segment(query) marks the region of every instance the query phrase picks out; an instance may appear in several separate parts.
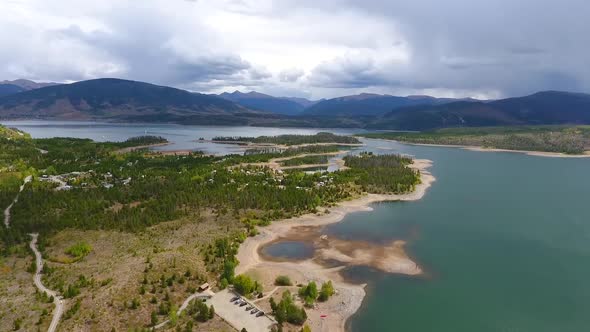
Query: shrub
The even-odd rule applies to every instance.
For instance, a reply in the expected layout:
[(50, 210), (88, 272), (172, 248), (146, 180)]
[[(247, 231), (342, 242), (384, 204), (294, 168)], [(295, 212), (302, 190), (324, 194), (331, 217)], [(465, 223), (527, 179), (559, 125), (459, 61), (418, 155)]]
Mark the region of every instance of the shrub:
[(92, 248), (90, 245), (84, 242), (79, 242), (74, 245), (70, 247), (66, 250), (66, 254), (67, 254), (77, 259), (83, 258), (91, 252)]
[(247, 295), (251, 293), (255, 290), (255, 284), (249, 276), (243, 275), (239, 275), (234, 278), (234, 279), (233, 283), (236, 290), (236, 291), (242, 295)]
[(335, 293), (331, 280), (327, 282), (323, 283), (317, 300), (323, 302), (328, 300), (330, 296), (331, 296)]
[[(307, 317), (305, 310), (302, 308), (300, 308), (293, 302), (291, 294), (289, 291), (284, 291), (281, 301), (277, 305), (276, 302), (274, 306), (275, 308), (274, 313), (278, 323), (281, 324), (284, 322), (287, 322), (292, 324), (301, 325), (306, 321)], [(274, 304), (271, 301), (271, 308)]]
[(299, 294), (303, 299), (304, 302), (306, 306), (313, 306), (313, 304), (317, 298), (318, 296), (318, 292), (316, 283), (312, 280), (308, 285), (299, 289)]
[(287, 276), (285, 276), (281, 275), (283, 276), (278, 276), (275, 280), (275, 285), (280, 286), (292, 286), (292, 283), (289, 277)]

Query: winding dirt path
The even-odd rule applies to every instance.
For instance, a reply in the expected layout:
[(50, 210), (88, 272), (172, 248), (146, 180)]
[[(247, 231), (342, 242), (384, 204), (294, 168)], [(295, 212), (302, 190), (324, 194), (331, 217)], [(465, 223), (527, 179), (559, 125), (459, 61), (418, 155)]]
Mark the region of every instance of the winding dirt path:
[(18, 199), (20, 194), (24, 189), (25, 185), (30, 182), (31, 182), (32, 178), (33, 177), (29, 175), (24, 179), (23, 183), (20, 187), (19, 193), (17, 194), (15, 198), (12, 202), (4, 211), (4, 223), (6, 228), (10, 228), (11, 209), (16, 202), (18, 202)]
[[(202, 298), (207, 298), (212, 296), (216, 294), (209, 290), (207, 290), (208, 291), (194, 293), (187, 298), (185, 300), (180, 307), (177, 312), (177, 316), (180, 316), (183, 311), (187, 308), (191, 301), (195, 299)], [(167, 324), (169, 323), (169, 319), (166, 320), (154, 326), (153, 329), (159, 329), (163, 327)]]
[(52, 320), (48, 329), (48, 332), (55, 332), (58, 324), (63, 313), (64, 307), (64, 301), (62, 297), (58, 295), (55, 291), (49, 289), (43, 285), (41, 278), (41, 274), (43, 267), (43, 262), (41, 253), (38, 251), (37, 246), (38, 234), (34, 233), (29, 235), (33, 238), (30, 243), (30, 247), (33, 251), (36, 257), (36, 271), (34, 277), (34, 281), (35, 285), (40, 291), (46, 293), (49, 297), (53, 296), (54, 300), (55, 308)]

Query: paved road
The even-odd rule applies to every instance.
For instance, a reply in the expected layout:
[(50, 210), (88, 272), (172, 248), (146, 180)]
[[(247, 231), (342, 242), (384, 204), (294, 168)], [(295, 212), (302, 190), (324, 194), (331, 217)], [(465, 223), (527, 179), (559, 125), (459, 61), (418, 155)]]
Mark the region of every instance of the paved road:
[(43, 262), (41, 254), (38, 250), (36, 244), (37, 244), (38, 234), (29, 234), (32, 238), (30, 244), (30, 248), (34, 251), (36, 258), (36, 271), (34, 277), (34, 282), (36, 286), (40, 291), (45, 293), (49, 296), (53, 296), (54, 298), (55, 309), (53, 315), (51, 323), (48, 329), (48, 332), (55, 332), (58, 324), (63, 313), (64, 307), (64, 301), (62, 297), (58, 295), (55, 291), (49, 289), (44, 286), (41, 280), (41, 273), (43, 266)]
[(10, 228), (10, 223), (11, 209), (16, 202), (18, 202), (18, 199), (20, 194), (24, 189), (25, 185), (31, 181), (32, 180), (32, 176), (27, 176), (24, 180), (23, 184), (20, 187), (19, 193), (18, 193), (13, 201), (4, 211), (4, 223), (6, 228)]

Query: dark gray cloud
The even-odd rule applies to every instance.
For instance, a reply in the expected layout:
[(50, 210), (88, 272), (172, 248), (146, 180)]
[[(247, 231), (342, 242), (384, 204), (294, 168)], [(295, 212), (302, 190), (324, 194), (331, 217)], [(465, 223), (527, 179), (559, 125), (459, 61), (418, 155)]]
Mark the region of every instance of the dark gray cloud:
[(590, 92), (590, 37), (589, 2), (580, 0), (555, 1), (545, 0), (363, 0), (217, 0), (153, 0), (137, 2), (124, 2), (113, 0), (83, 3), (73, 0), (57, 0), (50, 3), (40, 0), (31, 0), (26, 2), (7, 2), (0, 14), (0, 62), (0, 77), (9, 79), (18, 77), (62, 81), (114, 76), (172, 85), (208, 92), (241, 88), (256, 89), (265, 92), (296, 92), (317, 98), (366, 91), (376, 91), (395, 94), (430, 92), (466, 95), (520, 95), (546, 89), (583, 91)]
[(252, 76), (261, 77), (261, 70), (251, 68), (251, 65), (237, 54), (226, 51), (220, 51), (207, 47), (207, 34), (200, 35), (204, 44), (195, 47), (180, 42), (180, 48), (175, 45), (175, 40), (177, 31), (175, 25), (154, 24), (158, 19), (153, 12), (144, 10), (133, 17), (129, 17), (118, 14), (109, 15), (109, 31), (100, 30), (88, 32), (84, 32), (77, 26), (71, 26), (66, 29), (54, 32), (65, 39), (71, 39), (84, 44), (90, 45), (99, 52), (103, 52), (116, 63), (123, 64), (123, 68), (117, 74), (126, 78), (175, 85), (186, 85), (192, 83), (228, 79), (245, 71), (252, 70)]
[[(590, 10), (590, 2), (578, 0), (562, 2), (531, 0), (510, 1), (506, 0), (486, 1), (452, 0), (383, 1), (367, 0), (362, 2), (342, 0), (330, 0), (322, 3), (323, 10), (332, 11), (345, 7), (353, 8), (369, 16), (393, 21), (408, 45), (411, 55), (408, 62), (400, 66), (383, 63), (378, 63), (368, 70), (359, 70), (357, 62), (335, 59), (332, 71), (325, 69), (331, 65), (323, 64), (316, 68), (317, 78), (312, 83), (327, 86), (338, 86), (340, 81), (344, 84), (376, 86), (388, 84), (418, 89), (469, 89), (498, 91), (505, 95), (523, 94), (543, 89), (570, 89), (590, 91), (590, 67), (585, 64), (590, 55), (590, 21), (586, 17)], [(305, 4), (299, 1), (290, 8), (284, 8), (287, 12)]]

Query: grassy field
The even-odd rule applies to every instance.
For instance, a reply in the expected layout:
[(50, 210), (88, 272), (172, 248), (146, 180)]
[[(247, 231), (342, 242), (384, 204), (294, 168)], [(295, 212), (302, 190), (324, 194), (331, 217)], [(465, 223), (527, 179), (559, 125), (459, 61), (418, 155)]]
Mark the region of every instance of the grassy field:
[(590, 126), (520, 126), (518, 127), (492, 127), (470, 128), (451, 128), (422, 132), (391, 132), (360, 134), (359, 136), (370, 138), (390, 139), (405, 142), (423, 144), (458, 145), (514, 150), (553, 152), (572, 154), (581, 154), (590, 150)]

